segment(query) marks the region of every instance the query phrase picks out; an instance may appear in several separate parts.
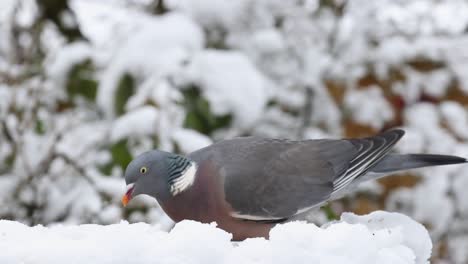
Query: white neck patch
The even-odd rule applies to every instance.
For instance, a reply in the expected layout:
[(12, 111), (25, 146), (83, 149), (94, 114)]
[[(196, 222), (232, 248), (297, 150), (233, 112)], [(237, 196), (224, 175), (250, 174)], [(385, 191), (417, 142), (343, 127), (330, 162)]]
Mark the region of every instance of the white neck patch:
[(198, 165), (194, 162), (192, 160), (185, 170), (181, 172), (181, 174), (178, 178), (174, 180), (173, 184), (171, 184), (170, 189), (171, 194), (174, 196), (184, 191), (194, 183), (196, 174), (198, 167)]

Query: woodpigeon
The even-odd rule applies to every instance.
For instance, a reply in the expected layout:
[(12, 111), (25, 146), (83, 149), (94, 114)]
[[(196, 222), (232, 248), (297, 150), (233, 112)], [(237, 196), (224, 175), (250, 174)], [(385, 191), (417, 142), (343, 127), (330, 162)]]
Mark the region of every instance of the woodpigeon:
[(364, 181), (381, 177), (396, 171), (429, 166), (463, 163), (468, 160), (457, 156), (421, 154), (399, 154), (391, 153), (391, 149), (404, 134), (404, 130), (394, 129), (371, 137), (356, 139), (324, 139), (299, 141), (284, 139), (272, 139), (256, 137), (242, 137), (218, 142), (184, 156), (158, 150), (149, 151), (140, 155), (129, 164), (125, 172), (127, 190), (122, 200), (124, 206), (135, 196), (145, 194), (156, 198), (163, 210), (176, 222), (186, 219), (194, 220), (206, 223), (216, 222), (219, 227), (233, 234), (233, 240), (241, 240), (252, 237), (268, 237), (269, 231), (275, 224), (297, 218), (331, 200), (338, 199), (358, 184)]

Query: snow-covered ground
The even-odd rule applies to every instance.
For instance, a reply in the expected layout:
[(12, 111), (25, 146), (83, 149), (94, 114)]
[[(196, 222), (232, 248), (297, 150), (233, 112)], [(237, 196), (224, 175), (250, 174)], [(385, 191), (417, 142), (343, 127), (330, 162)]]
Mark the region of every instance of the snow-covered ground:
[(144, 223), (130, 224), (126, 222), (106, 226), (96, 225), (63, 226), (59, 225), (49, 227), (37, 226), (31, 227), (12, 221), (0, 221), (0, 264), (52, 264), (56, 263), (143, 264), (147, 263), (174, 264), (248, 263), (265, 264), (283, 263), (370, 264), (394, 264), (427, 263), (431, 255), (432, 245), (428, 232), (422, 225), (401, 214), (379, 211), (362, 217), (349, 213), (343, 214), (340, 221), (321, 227), (303, 222), (291, 222), (274, 227), (270, 234), (270, 239), (256, 238), (240, 242), (231, 242), (232, 235), (218, 228), (213, 224), (203, 224), (192, 221), (181, 221), (169, 232), (161, 231), (158, 225), (151, 225)]

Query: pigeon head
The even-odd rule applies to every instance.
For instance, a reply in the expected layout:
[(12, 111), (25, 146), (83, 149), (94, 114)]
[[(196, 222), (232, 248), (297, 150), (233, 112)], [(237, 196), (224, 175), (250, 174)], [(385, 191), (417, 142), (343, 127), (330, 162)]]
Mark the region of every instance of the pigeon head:
[(167, 152), (157, 150), (153, 150), (142, 154), (134, 159), (127, 167), (125, 171), (125, 179), (127, 186), (126, 192), (122, 199), (124, 207), (134, 197), (141, 194), (145, 194), (153, 197), (160, 201), (166, 200), (184, 191), (192, 185), (194, 181), (197, 167), (196, 163), (183, 156)]

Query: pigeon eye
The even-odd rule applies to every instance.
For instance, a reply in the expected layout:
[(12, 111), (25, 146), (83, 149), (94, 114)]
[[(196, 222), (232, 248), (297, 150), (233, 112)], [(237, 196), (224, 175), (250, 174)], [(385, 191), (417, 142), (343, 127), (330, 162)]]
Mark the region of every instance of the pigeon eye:
[(141, 167), (140, 169), (140, 173), (145, 174), (147, 172), (147, 168), (145, 167)]

